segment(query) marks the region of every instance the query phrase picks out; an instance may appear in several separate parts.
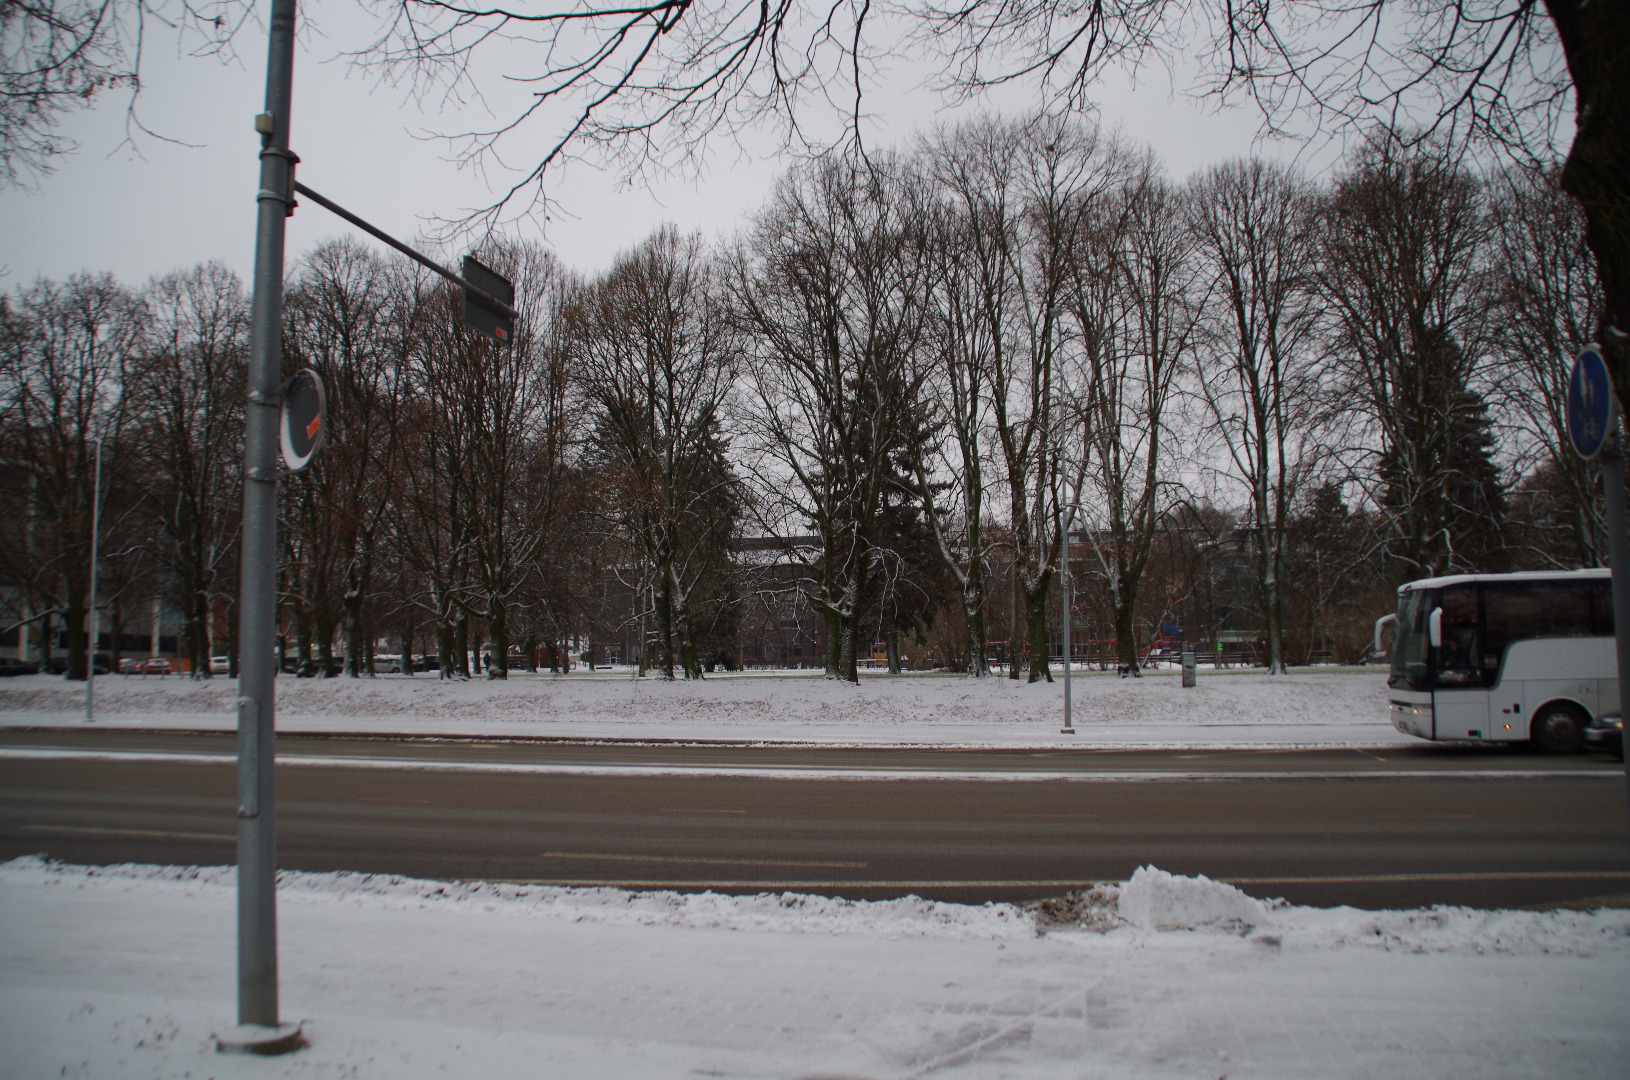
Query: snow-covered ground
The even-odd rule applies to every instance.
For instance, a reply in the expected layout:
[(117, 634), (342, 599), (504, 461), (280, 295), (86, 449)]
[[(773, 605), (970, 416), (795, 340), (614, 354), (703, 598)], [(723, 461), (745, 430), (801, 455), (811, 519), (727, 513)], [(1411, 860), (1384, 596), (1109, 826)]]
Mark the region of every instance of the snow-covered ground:
[[(1227, 885), (1146, 870), (1034, 912), (1006, 905), (964, 906), (917, 900), (857, 903), (793, 894), (733, 897), (285, 873), (279, 887), (283, 1017), (304, 1023), (310, 1046), (281, 1059), (218, 1054), (213, 1037), (235, 1021), (235, 894), (232, 868), (70, 867), (27, 858), (0, 865), (0, 1077), (381, 1077), (511, 1077), (1019, 1078), (1620, 1077), (1630, 1068), (1630, 911), (1316, 910), (1254, 899)], [(1371, 746), (1409, 743), (1387, 723), (1383, 673), (1359, 670), (1282, 676), (1206, 671), (1194, 690), (1164, 671), (1134, 681), (1099, 675), (1074, 679), (1076, 737), (1059, 735), (1063, 687), (928, 676), (864, 679), (858, 688), (806, 676), (709, 678), (699, 685), (584, 674), (461, 683), (417, 677), (278, 681), (278, 728), (296, 731), (972, 746)], [(97, 726), (226, 729), (233, 727), (233, 681), (109, 677), (96, 682)], [(40, 675), (0, 682), (0, 726), (83, 725), (83, 685)]]
[[(1378, 746), (1419, 742), (1396, 733), (1387, 718), (1384, 671), (1363, 669), (1284, 675), (1203, 669), (1197, 688), (1184, 689), (1176, 672), (1162, 669), (1135, 680), (1080, 672), (1072, 681), (1074, 736), (1062, 736), (1063, 685), (937, 675), (868, 676), (857, 687), (810, 674), (713, 676), (699, 682), (636, 680), (626, 674), (518, 675), (505, 682), (439, 680), (425, 675), (323, 680), (277, 679), (277, 727), (284, 732), (351, 732), (563, 737), (589, 739), (738, 740), (868, 745), (1051, 746)], [(100, 725), (227, 730), (234, 727), (234, 680), (114, 676), (99, 678), (94, 689), (95, 722)], [(50, 676), (29, 676), (0, 682), (0, 725), (82, 725), (85, 685)]]
[(787, 1078), (1038, 1077), (1125, 1078), (1624, 1077), (1630, 1050), (1630, 911), (1487, 912), (1456, 908), (1398, 912), (1308, 909), (1257, 901), (1226, 885), (1144, 869), (1122, 886), (1101, 886), (1048, 919), (1006, 904), (971, 907), (912, 900), (859, 904), (792, 894), (734, 897), (431, 882), (344, 874), (286, 874), (279, 888), (283, 1018), (304, 1023), (310, 1046), (284, 1058), (218, 1054), (212, 1036), (234, 1024), (234, 887), (230, 868), (72, 867), (23, 858), (0, 867), (0, 1075), (17, 1080), (69, 1077), (316, 1077)]

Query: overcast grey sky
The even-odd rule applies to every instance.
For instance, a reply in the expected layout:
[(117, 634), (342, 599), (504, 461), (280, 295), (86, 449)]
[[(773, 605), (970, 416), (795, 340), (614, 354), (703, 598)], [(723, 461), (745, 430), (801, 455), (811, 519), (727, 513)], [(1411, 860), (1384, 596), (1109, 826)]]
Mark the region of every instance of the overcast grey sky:
[[(265, 42), (263, 28), (247, 26), (240, 37), (238, 63), (178, 56), (174, 41), (154, 34), (145, 62), (139, 113), (145, 125), (190, 147), (137, 135), (136, 150), (120, 146), (126, 125), (123, 96), (108, 94), (92, 110), (69, 116), (62, 129), (82, 145), (33, 191), (0, 190), (0, 289), (81, 271), (111, 271), (127, 284), (210, 259), (220, 259), (248, 279), (253, 253), (258, 141), (251, 124), (263, 101)], [(307, 35), (296, 64), (292, 146), (301, 155), (300, 180), (400, 238), (413, 238), (427, 219), (486, 204), (493, 198), (486, 180), (445, 160), (445, 146), (412, 136), (428, 127), (450, 129), (487, 123), (485, 113), (424, 113), (398, 89), (377, 86), (330, 57), (368, 41), (369, 17), (353, 4), (332, 1), (319, 9), (326, 36)], [(551, 183), (551, 193), (565, 211), (545, 223), (545, 239), (569, 266), (594, 272), (666, 220), (712, 237), (729, 234), (760, 204), (787, 160), (752, 156), (720, 143), (705, 178), (671, 177), (645, 189), (618, 189), (614, 176), (576, 164)], [(1259, 117), (1243, 107), (1219, 113), (1173, 95), (1163, 72), (1155, 71), (1138, 89), (1121, 82), (1103, 86), (1101, 121), (1153, 146), (1177, 179), (1215, 161), (1251, 153)], [(927, 92), (912, 92), (913, 76), (901, 74), (869, 102), (880, 118), (868, 134), (873, 145), (901, 144), (916, 130), (953, 115)], [(307, 201), (290, 221), (287, 250), (292, 258), (350, 227)], [(1017, 114), (1033, 102), (1024, 90), (1012, 90), (982, 107)], [(1258, 148), (1271, 156), (1291, 156), (1299, 148), (1282, 144)], [(526, 148), (514, 142), (506, 148), (517, 163), (533, 164), (516, 153)], [(1329, 162), (1328, 147), (1313, 159)]]

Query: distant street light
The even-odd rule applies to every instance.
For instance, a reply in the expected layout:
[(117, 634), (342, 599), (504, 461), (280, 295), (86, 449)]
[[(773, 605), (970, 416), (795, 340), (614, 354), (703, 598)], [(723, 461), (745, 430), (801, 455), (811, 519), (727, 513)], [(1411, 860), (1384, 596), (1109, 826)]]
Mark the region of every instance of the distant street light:
[(99, 551), (99, 518), (101, 498), (100, 478), (103, 440), (99, 437), (94, 440), (96, 445), (93, 479), (93, 514), (92, 525), (89, 592), (87, 620), (86, 722), (94, 721), (93, 689), (94, 685), (96, 644), (98, 638), (97, 589)]

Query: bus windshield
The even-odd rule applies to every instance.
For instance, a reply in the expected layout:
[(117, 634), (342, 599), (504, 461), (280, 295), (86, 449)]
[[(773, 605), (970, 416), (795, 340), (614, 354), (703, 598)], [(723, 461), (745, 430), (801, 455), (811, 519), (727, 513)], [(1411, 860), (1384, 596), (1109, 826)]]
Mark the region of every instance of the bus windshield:
[(1436, 603), (1437, 595), (1436, 590), (1411, 590), (1400, 595), (1391, 653), (1391, 677), (1388, 684), (1395, 686), (1403, 685), (1415, 689), (1430, 689), (1429, 615)]

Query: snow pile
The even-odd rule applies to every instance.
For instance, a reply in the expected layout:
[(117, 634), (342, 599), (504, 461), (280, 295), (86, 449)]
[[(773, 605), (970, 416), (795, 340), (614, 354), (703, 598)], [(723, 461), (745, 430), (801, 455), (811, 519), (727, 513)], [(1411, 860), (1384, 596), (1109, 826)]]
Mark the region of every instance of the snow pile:
[(1158, 931), (1212, 929), (1239, 933), (1247, 931), (1267, 920), (1267, 906), (1233, 886), (1212, 880), (1202, 875), (1193, 878), (1174, 875), (1151, 866), (1144, 866), (1137, 869), (1120, 891), (1118, 909), (1120, 917), (1136, 929)]
[(442, 882), (397, 876), (346, 872), (320, 873), (282, 872), (279, 877), (279, 896), (289, 902), (322, 904), (337, 899), (356, 906), (390, 909), (476, 908), (502, 914), (614, 925), (667, 926), (784, 933), (857, 934), (884, 933), (892, 937), (923, 937), (965, 940), (1009, 940), (1034, 935), (1029, 916), (1011, 904), (960, 905), (909, 897), (886, 901), (864, 902), (789, 892), (739, 895), (545, 886), (480, 881)]
[[(382, 911), (437, 910), (610, 925), (683, 927), (798, 934), (881, 934), (891, 939), (912, 938), (1005, 941), (1034, 937), (1031, 915), (1012, 904), (961, 905), (910, 897), (884, 901), (856, 901), (790, 892), (741, 895), (546, 886), (480, 881), (439, 881), (394, 875), (341, 872), (315, 873), (284, 870), (278, 872), (279, 904), (310, 906), (338, 905)], [(235, 866), (187, 867), (135, 864), (77, 866), (30, 855), (0, 865), (0, 882), (81, 886), (91, 880), (125, 882), (185, 896), (232, 893), (236, 886)]]

